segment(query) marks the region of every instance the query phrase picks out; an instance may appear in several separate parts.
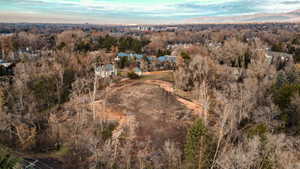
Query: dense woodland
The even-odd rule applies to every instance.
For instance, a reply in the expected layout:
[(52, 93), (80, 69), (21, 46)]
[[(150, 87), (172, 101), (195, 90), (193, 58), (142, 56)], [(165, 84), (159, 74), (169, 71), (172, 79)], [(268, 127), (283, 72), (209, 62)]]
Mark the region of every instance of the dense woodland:
[[(3, 74), (0, 78), (0, 168), (7, 169), (28, 165), (25, 161), (37, 159), (45, 162), (36, 168), (46, 168), (56, 164), (63, 169), (136, 169), (287, 169), (300, 169), (300, 66), (300, 34), (282, 29), (277, 29), (256, 31), (249, 29), (237, 29), (231, 28), (216, 30), (161, 32), (149, 32), (138, 35), (115, 36), (110, 32), (97, 31), (85, 32), (81, 30), (69, 30), (59, 33), (18, 32), (8, 36), (0, 36), (1, 59), (15, 64), (12, 75)], [(169, 80), (177, 91), (187, 92), (186, 98), (194, 100), (202, 107), (201, 115), (192, 115), (188, 118), (179, 117), (181, 137), (175, 139), (171, 137), (156, 146), (156, 135), (146, 140), (141, 139), (138, 134), (140, 129), (136, 124), (144, 122), (133, 119), (124, 127), (121, 122), (97, 118), (94, 115), (95, 110), (89, 106), (96, 100), (102, 98), (106, 103), (119, 102), (110, 98), (113, 91), (111, 84), (121, 84), (126, 75), (102, 79), (95, 78), (94, 70), (96, 65), (113, 63), (118, 52), (140, 53), (149, 56), (176, 55), (176, 70), (171, 71), (173, 79)], [(273, 58), (271, 63), (266, 56), (269, 51), (291, 54), (291, 59)], [(151, 97), (159, 102), (168, 102), (164, 106), (175, 104), (170, 93), (164, 92), (161, 97)], [(137, 64), (133, 61), (123, 60), (119, 69), (129, 69)], [(145, 70), (152, 71), (150, 60), (144, 59)], [(150, 124), (152, 128), (163, 126), (173, 122), (164, 121), (158, 125)], [(160, 105), (163, 112), (171, 116), (175, 113)], [(139, 107), (130, 109), (130, 111), (143, 111)], [(182, 116), (186, 117), (189, 111), (183, 111)], [(171, 132), (171, 128), (162, 132)], [(97, 92), (96, 97), (92, 92)]]

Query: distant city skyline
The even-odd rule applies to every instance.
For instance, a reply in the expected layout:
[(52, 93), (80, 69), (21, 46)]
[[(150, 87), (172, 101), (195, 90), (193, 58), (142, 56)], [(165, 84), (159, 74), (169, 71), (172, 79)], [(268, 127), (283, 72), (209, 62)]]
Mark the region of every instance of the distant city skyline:
[(300, 14), (296, 10), (300, 9), (300, 0), (0, 0), (0, 22), (25, 22), (48, 23), (80, 23), (103, 24), (157, 24), (200, 23), (251, 22), (267, 22), (300, 21)]

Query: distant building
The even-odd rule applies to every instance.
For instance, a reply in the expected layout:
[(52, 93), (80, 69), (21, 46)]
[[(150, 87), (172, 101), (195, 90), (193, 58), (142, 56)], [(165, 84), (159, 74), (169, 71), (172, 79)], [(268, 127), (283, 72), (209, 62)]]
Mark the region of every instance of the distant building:
[(133, 31), (154, 31), (154, 27), (148, 26), (136, 26), (138, 27), (135, 27), (129, 28)]
[(102, 65), (97, 67), (95, 71), (95, 74), (100, 77), (103, 78), (115, 76), (117, 76), (118, 72), (117, 71), (117, 67), (116, 69), (115, 65), (111, 64), (105, 64), (107, 65)]
[(166, 27), (166, 31), (176, 31), (178, 28), (174, 26), (168, 26), (170, 27)]

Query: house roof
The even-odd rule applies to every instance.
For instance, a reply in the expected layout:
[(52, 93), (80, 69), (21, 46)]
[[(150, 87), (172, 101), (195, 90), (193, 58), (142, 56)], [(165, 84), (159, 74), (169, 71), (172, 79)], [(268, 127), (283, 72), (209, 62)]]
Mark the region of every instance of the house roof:
[(128, 57), (129, 55), (129, 54), (121, 52), (120, 53), (119, 52), (117, 56), (122, 57)]
[(111, 64), (107, 64), (103, 66), (104, 71), (113, 71), (113, 65)]
[(153, 61), (158, 59), (155, 57), (149, 56), (146, 58), (150, 61)]
[(172, 56), (166, 55), (167, 56), (162, 56), (158, 57), (158, 60), (161, 62), (168, 61), (172, 62), (176, 62), (176, 56)]
[(134, 54), (134, 57), (137, 59), (142, 59), (143, 57), (143, 55), (141, 54)]
[(137, 59), (142, 59), (143, 57), (143, 55), (142, 54), (128, 53), (120, 52), (120, 54), (119, 52), (117, 56), (120, 57), (133, 57)]
[(112, 64), (107, 64), (102, 66), (96, 67), (96, 71), (98, 72), (103, 71), (110, 72), (108, 71), (113, 71), (114, 69)]

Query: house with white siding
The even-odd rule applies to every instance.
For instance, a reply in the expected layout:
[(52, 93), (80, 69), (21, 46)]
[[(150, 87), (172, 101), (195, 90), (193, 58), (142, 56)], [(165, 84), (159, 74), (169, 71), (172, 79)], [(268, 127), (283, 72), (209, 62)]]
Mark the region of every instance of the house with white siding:
[(105, 64), (107, 65), (103, 65), (96, 67), (95, 72), (96, 75), (102, 78), (112, 77), (113, 76), (117, 76), (118, 72), (117, 73), (117, 69), (114, 64)]

